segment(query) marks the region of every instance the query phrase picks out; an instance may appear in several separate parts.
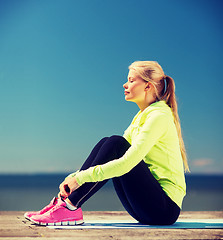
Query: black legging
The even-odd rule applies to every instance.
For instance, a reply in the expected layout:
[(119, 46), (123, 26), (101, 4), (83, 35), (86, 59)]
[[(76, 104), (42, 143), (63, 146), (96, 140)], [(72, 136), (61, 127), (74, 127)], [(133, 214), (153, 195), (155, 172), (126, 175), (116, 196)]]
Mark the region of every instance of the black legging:
[[(130, 171), (122, 176), (113, 178), (113, 183), (118, 196), (124, 207), (131, 216), (141, 223), (153, 225), (169, 225), (174, 223), (177, 219), (180, 213), (180, 209), (166, 194), (161, 187), (156, 179), (154, 178), (145, 162), (143, 160)], [(105, 137), (96, 145), (83, 165), (80, 170), (84, 170), (96, 165), (100, 165), (123, 156), (130, 146), (126, 139), (120, 136)], [(109, 180), (105, 180), (100, 182), (86, 183), (70, 194), (69, 199), (75, 206), (80, 207), (85, 202)]]

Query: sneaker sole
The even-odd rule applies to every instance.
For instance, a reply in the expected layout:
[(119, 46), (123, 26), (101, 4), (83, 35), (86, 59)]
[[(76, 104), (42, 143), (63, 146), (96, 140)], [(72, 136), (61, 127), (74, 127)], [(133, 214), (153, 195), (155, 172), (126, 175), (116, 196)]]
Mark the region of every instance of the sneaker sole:
[(25, 213), (24, 216), (27, 220), (31, 221), (32, 216), (38, 215), (40, 214), (34, 214), (30, 217), (28, 217)]
[(26, 219), (31, 221), (31, 217), (33, 216), (29, 217), (25, 215), (27, 214), (24, 214), (24, 216)]
[(84, 221), (83, 220), (75, 221), (64, 221), (60, 222), (48, 223), (38, 222), (31, 219), (32, 222), (38, 225), (45, 226), (71, 226), (80, 225), (84, 224)]

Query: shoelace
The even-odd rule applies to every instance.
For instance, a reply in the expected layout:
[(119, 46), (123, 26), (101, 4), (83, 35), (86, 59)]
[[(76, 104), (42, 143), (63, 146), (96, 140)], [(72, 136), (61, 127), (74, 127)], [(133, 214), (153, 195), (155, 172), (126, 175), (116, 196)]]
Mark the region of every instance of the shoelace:
[(41, 212), (45, 212), (53, 206), (51, 205), (49, 206), (47, 206), (41, 210)]
[(53, 199), (54, 200), (50, 202), (50, 204), (43, 208), (40, 212), (41, 214), (43, 212), (47, 212), (48, 210), (48, 209), (52, 208), (52, 206), (57, 204), (58, 200), (56, 197)]
[(59, 208), (64, 207), (66, 207), (61, 204), (56, 204), (53, 208), (48, 211), (48, 212), (51, 216), (52, 212), (53, 212), (57, 211)]

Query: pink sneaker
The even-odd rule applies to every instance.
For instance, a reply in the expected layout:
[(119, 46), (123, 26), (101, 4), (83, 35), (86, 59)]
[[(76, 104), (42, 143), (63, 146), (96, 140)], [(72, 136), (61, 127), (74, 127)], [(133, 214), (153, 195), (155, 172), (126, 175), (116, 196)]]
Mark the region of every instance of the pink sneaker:
[(58, 199), (58, 204), (56, 205), (50, 210), (41, 215), (36, 215), (32, 216), (30, 220), (36, 224), (41, 225), (79, 225), (84, 223), (83, 219), (83, 215), (81, 207), (75, 210), (71, 210), (66, 207), (66, 201), (65, 203), (62, 199)]
[(24, 215), (24, 217), (28, 219), (29, 221), (31, 217), (35, 215), (39, 215), (43, 214), (48, 211), (56, 205), (58, 201), (58, 198), (54, 197), (48, 205), (41, 210), (40, 211), (30, 212), (26, 212)]

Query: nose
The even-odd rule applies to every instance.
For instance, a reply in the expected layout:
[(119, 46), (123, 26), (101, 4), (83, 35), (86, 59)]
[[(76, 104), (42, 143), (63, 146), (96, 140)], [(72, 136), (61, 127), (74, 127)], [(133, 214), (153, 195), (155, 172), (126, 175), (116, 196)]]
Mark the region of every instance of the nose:
[(123, 83), (123, 86), (126, 90), (128, 88), (127, 85), (127, 81), (124, 85)]

